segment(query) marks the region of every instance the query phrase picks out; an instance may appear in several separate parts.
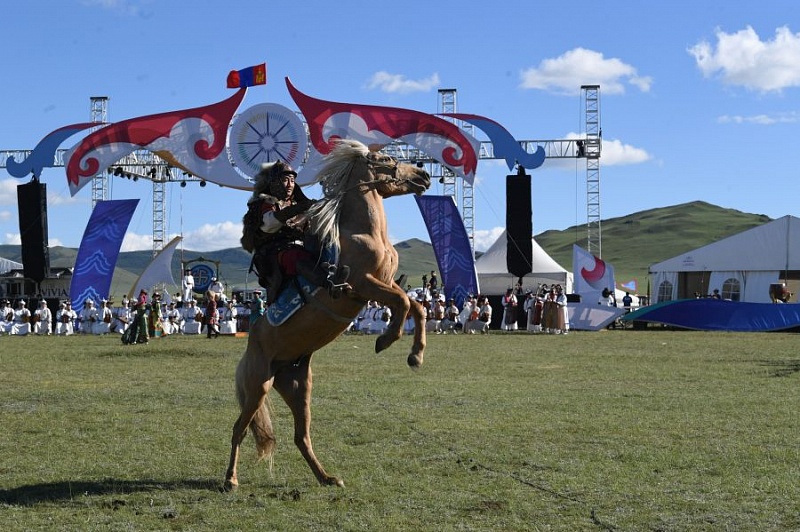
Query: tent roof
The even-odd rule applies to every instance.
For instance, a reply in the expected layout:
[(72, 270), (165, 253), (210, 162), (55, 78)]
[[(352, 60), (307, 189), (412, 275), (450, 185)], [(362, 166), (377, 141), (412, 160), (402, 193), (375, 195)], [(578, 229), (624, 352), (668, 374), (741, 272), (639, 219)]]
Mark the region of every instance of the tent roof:
[(4, 273), (14, 269), (23, 269), (23, 264), (6, 258), (0, 257), (0, 273)]
[[(475, 267), (476, 271), (479, 275), (486, 274), (508, 274), (507, 259), (507, 233), (505, 230), (485, 253), (475, 261)], [(543, 250), (532, 237), (532, 271), (534, 275), (539, 274), (544, 274), (567, 273), (567, 270), (562, 267)]]
[(800, 270), (800, 219), (792, 216), (785, 216), (778, 219), (666, 260), (650, 266), (650, 272), (735, 271), (765, 271)]

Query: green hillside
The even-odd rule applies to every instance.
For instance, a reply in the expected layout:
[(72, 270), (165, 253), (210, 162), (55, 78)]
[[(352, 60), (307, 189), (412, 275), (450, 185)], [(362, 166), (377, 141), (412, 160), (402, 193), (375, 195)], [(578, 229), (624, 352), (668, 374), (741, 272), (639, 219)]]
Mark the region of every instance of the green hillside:
[[(640, 290), (644, 290), (649, 266), (685, 252), (771, 221), (767, 216), (745, 213), (698, 201), (670, 207), (654, 209), (602, 221), (602, 258), (614, 266), (618, 283), (634, 279), (639, 281)], [(254, 286), (255, 279), (248, 273), (250, 255), (240, 247), (208, 252), (183, 251), (183, 259), (187, 261), (200, 258), (220, 262), (220, 278), (230, 287)], [(412, 239), (395, 244), (399, 257), (399, 274), (407, 274), (409, 285), (420, 286), (422, 276), (438, 269), (431, 244), (418, 239)], [(536, 240), (550, 256), (566, 269), (572, 272), (572, 247), (574, 243), (586, 248), (586, 229), (582, 225), (561, 231), (547, 231), (535, 236)], [(120, 252), (110, 294), (117, 297), (130, 290), (140, 274), (152, 259), (152, 251)], [(52, 247), (50, 253), (51, 267), (72, 267), (77, 253), (76, 248)], [(20, 246), (4, 245), (0, 247), (0, 257), (21, 262)], [(176, 252), (171, 268), (180, 283), (180, 253)], [(167, 287), (172, 294), (177, 290), (177, 286)]]

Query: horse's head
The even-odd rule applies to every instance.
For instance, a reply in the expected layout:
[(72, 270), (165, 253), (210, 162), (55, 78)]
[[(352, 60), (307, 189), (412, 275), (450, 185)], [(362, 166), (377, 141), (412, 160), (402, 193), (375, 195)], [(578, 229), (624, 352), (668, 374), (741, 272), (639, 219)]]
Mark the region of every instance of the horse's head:
[(351, 208), (363, 208), (365, 202), (374, 202), (384, 198), (407, 194), (423, 194), (431, 185), (430, 175), (422, 168), (415, 165), (400, 163), (387, 155), (370, 151), (364, 144), (353, 140), (340, 140), (327, 156), (318, 177), (325, 199), (315, 204), (308, 212), (313, 228), (322, 241), (330, 241), (334, 246), (339, 247), (339, 221), (341, 213)]
[(376, 152), (369, 152), (366, 156), (366, 164), (369, 175), (368, 184), (373, 187), (383, 198), (407, 194), (414, 194), (421, 195), (430, 187), (431, 183), (430, 175), (423, 168), (412, 164), (402, 163), (387, 155)]
[(422, 168), (412, 164), (400, 163), (390, 156), (377, 152), (372, 152), (363, 144), (354, 140), (339, 140), (334, 148), (326, 157), (326, 161), (319, 177), (326, 197), (336, 197), (348, 191), (357, 191), (366, 192), (372, 189), (384, 198), (407, 194), (423, 194), (431, 185), (430, 175)]

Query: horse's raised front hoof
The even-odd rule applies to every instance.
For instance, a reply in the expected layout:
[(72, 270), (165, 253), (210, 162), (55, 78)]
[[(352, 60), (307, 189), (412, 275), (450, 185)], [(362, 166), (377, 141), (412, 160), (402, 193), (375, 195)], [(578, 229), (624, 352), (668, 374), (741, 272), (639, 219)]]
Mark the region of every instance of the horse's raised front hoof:
[(221, 489), (225, 492), (231, 492), (237, 490), (239, 486), (237, 481), (235, 480), (230, 479), (226, 479)]
[(413, 369), (417, 369), (422, 366), (423, 360), (423, 352), (417, 353), (412, 353), (408, 355), (407, 361), (408, 365)]

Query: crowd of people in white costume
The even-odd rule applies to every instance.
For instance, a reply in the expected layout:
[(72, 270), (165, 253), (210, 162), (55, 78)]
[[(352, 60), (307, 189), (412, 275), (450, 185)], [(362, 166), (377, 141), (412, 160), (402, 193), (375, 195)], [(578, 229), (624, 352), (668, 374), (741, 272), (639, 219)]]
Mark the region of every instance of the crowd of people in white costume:
[[(68, 336), (77, 334), (94, 335), (123, 334), (133, 321), (136, 314), (137, 301), (124, 296), (118, 306), (104, 299), (98, 304), (88, 298), (80, 310), (74, 310), (70, 301), (60, 301), (54, 314), (43, 298), (32, 312), (24, 299), (19, 299), (13, 307), (8, 299), (0, 301), (0, 335), (26, 336), (31, 334)], [(192, 297), (184, 304), (180, 295), (168, 303), (161, 303), (157, 291), (148, 301), (148, 308), (158, 305), (160, 312), (147, 311), (151, 329), (159, 329), (159, 335), (171, 335), (175, 334), (198, 335), (204, 332), (207, 310), (206, 301), (198, 302)], [(221, 334), (235, 335), (239, 329), (242, 320), (247, 320), (250, 313), (249, 305), (239, 305), (235, 299), (225, 299), (215, 310), (215, 321)], [(157, 317), (158, 324), (153, 323), (153, 317)]]
[[(436, 334), (460, 333), (471, 334), (489, 334), (494, 309), (486, 296), (468, 295), (459, 309), (452, 297), (448, 299), (439, 286), (436, 274), (432, 271), (430, 277), (423, 275), (423, 286), (415, 289), (407, 287), (407, 296), (423, 306), (426, 332)], [(500, 300), (503, 314), (500, 329), (506, 331), (518, 331), (524, 322), (524, 330), (532, 333), (569, 334), (569, 325), (566, 295), (561, 285), (541, 285), (535, 290), (525, 290), (518, 284), (515, 288), (509, 287)], [(391, 309), (376, 301), (369, 301), (350, 325), (347, 331), (365, 334), (383, 334), (391, 318)], [(415, 325), (410, 314), (405, 320), (404, 333), (413, 333)]]
[[(60, 302), (54, 314), (43, 299), (32, 312), (24, 299), (19, 299), (13, 307), (8, 299), (0, 300), (0, 335), (23, 335), (123, 334), (133, 321), (136, 314), (137, 300), (125, 296), (118, 306), (103, 299), (97, 304), (88, 298), (81, 310), (75, 311), (68, 300)], [(219, 334), (235, 334), (240, 330), (247, 330), (252, 305), (257, 305), (259, 309), (254, 316), (263, 314), (264, 304), (259, 289), (254, 301), (243, 304), (226, 297), (223, 285), (215, 277), (202, 301), (197, 301), (192, 292), (195, 285), (188, 270), (183, 281), (183, 291), (176, 293), (168, 303), (162, 303), (160, 295), (156, 292), (147, 300), (148, 308), (158, 308), (159, 312), (147, 311), (151, 330), (158, 330), (158, 335), (201, 335), (205, 330), (204, 324), (210, 321), (218, 328)], [(472, 295), (466, 297), (460, 309), (453, 298), (448, 299), (439, 285), (436, 273), (432, 271), (430, 277), (423, 275), (423, 286), (417, 289), (407, 285), (407, 295), (421, 304), (424, 310), (426, 332), (433, 334), (489, 334), (493, 311), (488, 297)], [(524, 315), (525, 331), (536, 333), (567, 334), (569, 330), (566, 295), (560, 285), (543, 285), (534, 290), (523, 291), (521, 286), (510, 288), (501, 299), (503, 315), (501, 330), (514, 331), (520, 329), (520, 314)], [(377, 301), (370, 300), (348, 327), (348, 332), (380, 335), (385, 331), (392, 316), (391, 309)], [(405, 317), (404, 332), (413, 334), (415, 323), (410, 315)], [(216, 305), (207, 305), (211, 297), (215, 297)], [(214, 312), (213, 319), (209, 319), (208, 312)], [(153, 316), (159, 322), (154, 325)]]

